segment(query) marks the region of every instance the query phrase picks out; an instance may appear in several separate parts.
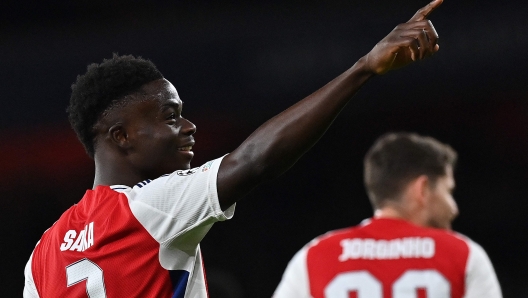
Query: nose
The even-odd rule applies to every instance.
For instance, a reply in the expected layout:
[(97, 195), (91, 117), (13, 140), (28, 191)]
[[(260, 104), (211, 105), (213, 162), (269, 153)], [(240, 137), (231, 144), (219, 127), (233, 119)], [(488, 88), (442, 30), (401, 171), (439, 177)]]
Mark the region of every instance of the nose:
[(183, 123), (182, 124), (181, 133), (187, 135), (193, 135), (196, 131), (196, 127), (193, 123), (188, 120), (184, 118), (182, 118)]

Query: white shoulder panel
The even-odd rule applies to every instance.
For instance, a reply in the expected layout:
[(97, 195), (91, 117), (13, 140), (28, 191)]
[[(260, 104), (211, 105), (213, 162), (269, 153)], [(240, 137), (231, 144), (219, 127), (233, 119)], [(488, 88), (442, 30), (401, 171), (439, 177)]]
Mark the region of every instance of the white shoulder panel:
[(160, 243), (160, 262), (165, 269), (182, 269), (192, 272), (196, 255), (199, 250), (198, 244), (210, 229), (213, 223), (231, 218), (234, 214), (235, 204), (223, 212), (219, 204), (216, 184), (218, 171), (222, 158), (207, 162), (200, 167), (187, 170), (180, 170), (153, 180), (142, 181), (132, 188), (115, 185), (110, 187), (116, 191), (123, 193), (128, 197), (131, 210), (134, 215), (150, 234), (155, 239)]
[(289, 298), (293, 297), (302, 298), (311, 298), (310, 291), (306, 258), (308, 249), (312, 245), (308, 244), (298, 251), (289, 263), (275, 292), (272, 298)]
[(39, 297), (34, 281), (32, 274), (32, 261), (33, 253), (32, 253), (25, 267), (24, 273), (25, 277), (25, 283), (23, 293), (23, 297), (26, 298), (39, 298)]
[(466, 269), (466, 287), (465, 298), (502, 298), (501, 289), (498, 280), (491, 262), (483, 248), (478, 244), (468, 238), (466, 238), (469, 248), (469, 257)]

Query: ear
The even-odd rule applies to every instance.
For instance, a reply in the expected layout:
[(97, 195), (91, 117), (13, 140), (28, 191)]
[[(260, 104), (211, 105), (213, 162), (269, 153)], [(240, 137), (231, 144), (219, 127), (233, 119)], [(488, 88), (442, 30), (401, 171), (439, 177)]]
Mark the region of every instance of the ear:
[(120, 148), (124, 149), (128, 149), (130, 146), (129, 138), (126, 130), (122, 123), (116, 123), (109, 128), (108, 132), (108, 136), (110, 140)]
[(425, 175), (421, 175), (410, 182), (407, 190), (408, 194), (408, 198), (416, 205), (422, 207), (427, 205), (430, 192), (431, 191), (429, 178)]

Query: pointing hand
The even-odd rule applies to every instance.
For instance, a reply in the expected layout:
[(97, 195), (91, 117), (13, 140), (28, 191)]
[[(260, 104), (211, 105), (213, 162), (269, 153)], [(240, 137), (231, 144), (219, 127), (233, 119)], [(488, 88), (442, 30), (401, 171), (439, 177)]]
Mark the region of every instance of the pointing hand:
[(384, 38), (374, 46), (374, 47), (366, 56), (366, 65), (369, 70), (376, 74), (383, 74), (391, 70), (406, 66), (412, 62), (423, 59), (432, 55), (439, 50), (438, 39), (438, 35), (432, 24), (427, 18), (431, 12), (441, 5), (444, 0), (434, 0), (417, 11), (413, 17), (407, 22), (399, 25)]

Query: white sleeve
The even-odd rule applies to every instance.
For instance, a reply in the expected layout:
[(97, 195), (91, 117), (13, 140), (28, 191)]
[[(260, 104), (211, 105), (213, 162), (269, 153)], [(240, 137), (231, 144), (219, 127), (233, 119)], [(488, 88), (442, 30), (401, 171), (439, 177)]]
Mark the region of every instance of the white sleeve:
[(25, 279), (25, 283), (23, 293), (23, 297), (26, 298), (39, 298), (39, 296), (33, 279), (31, 267), (32, 267), (32, 259), (33, 253), (32, 253), (25, 267), (24, 273)]
[(468, 238), (469, 250), (469, 257), (466, 269), (466, 290), (464, 298), (502, 298), (501, 289), (497, 278), (490, 260), (483, 248), (478, 244), (469, 239)]
[[(131, 189), (120, 191), (127, 195), (132, 213), (155, 239), (163, 246), (176, 248), (190, 253), (194, 251), (214, 222), (230, 219), (234, 213), (235, 204), (223, 212), (220, 207), (217, 191), (217, 174), (222, 158), (207, 162), (200, 167), (187, 170), (180, 170), (151, 181), (149, 180), (139, 183)], [(112, 187), (115, 191), (118, 187)]]
[(307, 245), (298, 251), (289, 263), (285, 271), (279, 284), (274, 293), (273, 298), (289, 298), (293, 297), (300, 298), (311, 298), (310, 291), (307, 267), (306, 260), (308, 248), (309, 246)]

